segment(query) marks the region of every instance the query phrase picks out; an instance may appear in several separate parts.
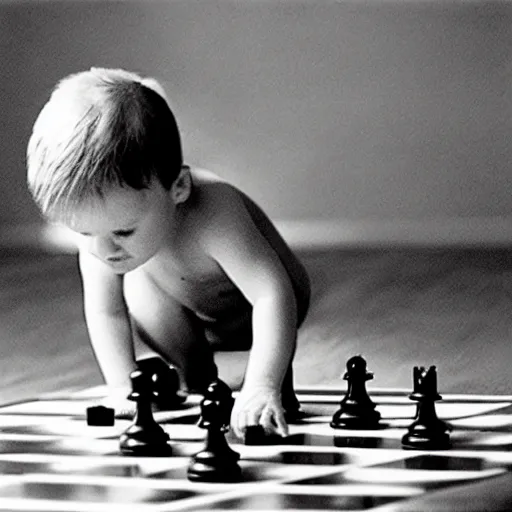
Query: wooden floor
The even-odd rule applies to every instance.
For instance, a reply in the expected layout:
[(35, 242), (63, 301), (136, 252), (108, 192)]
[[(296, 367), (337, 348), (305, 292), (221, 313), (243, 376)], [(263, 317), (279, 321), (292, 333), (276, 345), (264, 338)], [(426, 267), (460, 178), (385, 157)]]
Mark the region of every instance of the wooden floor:
[[(375, 377), (370, 384), (381, 387), (410, 387), (413, 365), (437, 365), (439, 392), (466, 392), (512, 394), (512, 251), (498, 249), (476, 250), (375, 249), (371, 250), (337, 250), (302, 255), (313, 281), (313, 301), (310, 313), (300, 333), (298, 351), (295, 364), (295, 379), (298, 384), (332, 384), (340, 382), (348, 358), (357, 353), (364, 354)], [(74, 255), (58, 255), (11, 249), (0, 251), (0, 404), (48, 391), (101, 384), (102, 379), (88, 343), (81, 307), (81, 286)], [(234, 385), (239, 382), (245, 365), (245, 356), (237, 353), (225, 355), (220, 362), (221, 376)]]

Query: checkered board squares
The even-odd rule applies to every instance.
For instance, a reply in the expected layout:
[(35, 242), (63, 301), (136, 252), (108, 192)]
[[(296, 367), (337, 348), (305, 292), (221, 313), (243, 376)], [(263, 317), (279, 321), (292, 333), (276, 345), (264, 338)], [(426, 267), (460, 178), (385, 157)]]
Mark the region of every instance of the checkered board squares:
[(382, 416), (382, 429), (364, 431), (331, 429), (329, 422), (346, 390), (338, 388), (311, 388), (299, 390), (298, 395), (305, 413), (304, 419), (290, 426), (290, 435), (276, 444), (249, 447), (229, 433), (228, 442), (241, 456), (242, 481), (238, 483), (197, 483), (188, 481), (187, 470), (191, 457), (203, 448), (205, 432), (197, 426), (200, 396), (191, 396), (174, 411), (156, 411), (155, 417), (169, 435), (174, 454), (170, 457), (126, 457), (119, 452), (119, 437), (130, 424), (129, 420), (118, 420), (112, 427), (95, 427), (86, 425), (85, 410), (104, 396), (105, 388), (96, 387), (78, 393), (55, 395), (0, 408), (0, 510), (71, 512), (135, 510), (141, 512), (200, 510), (302, 510), (310, 512), (318, 510), (390, 510), (402, 504), (413, 503), (448, 489), (464, 493), (475, 485), (482, 485), (512, 473), (512, 397), (447, 395), (437, 405), (438, 416), (453, 425), (452, 449), (432, 452), (405, 450), (401, 448), (401, 438), (415, 415), (415, 406), (408, 398), (407, 390), (369, 390)]

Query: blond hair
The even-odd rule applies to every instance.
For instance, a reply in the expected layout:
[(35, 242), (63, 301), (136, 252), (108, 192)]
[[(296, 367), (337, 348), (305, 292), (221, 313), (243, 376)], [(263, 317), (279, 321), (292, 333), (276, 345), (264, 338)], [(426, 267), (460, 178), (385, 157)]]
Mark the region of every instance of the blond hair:
[(180, 135), (176, 121), (160, 84), (154, 79), (145, 79), (134, 73), (119, 69), (90, 68), (90, 70), (70, 75), (59, 82), (36, 120), (27, 148), (27, 179), (29, 189), (36, 203), (44, 215), (51, 217), (61, 215), (88, 199), (102, 197), (107, 190), (115, 186), (128, 187), (138, 190), (148, 187), (155, 177), (168, 190), (179, 173), (183, 163)]

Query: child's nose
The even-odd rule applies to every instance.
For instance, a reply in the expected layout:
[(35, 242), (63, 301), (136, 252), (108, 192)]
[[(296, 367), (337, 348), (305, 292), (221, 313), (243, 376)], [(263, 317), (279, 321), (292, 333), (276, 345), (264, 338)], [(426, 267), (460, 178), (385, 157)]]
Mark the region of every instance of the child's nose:
[(116, 242), (109, 237), (95, 237), (93, 243), (92, 252), (102, 259), (107, 259), (107, 258), (115, 255), (119, 251), (120, 247)]

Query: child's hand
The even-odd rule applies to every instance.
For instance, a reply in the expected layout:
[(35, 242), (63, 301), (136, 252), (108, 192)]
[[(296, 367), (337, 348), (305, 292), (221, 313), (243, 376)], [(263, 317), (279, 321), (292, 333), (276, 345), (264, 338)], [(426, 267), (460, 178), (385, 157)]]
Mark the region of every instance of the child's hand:
[(130, 419), (134, 417), (136, 410), (136, 404), (127, 398), (131, 391), (130, 386), (124, 386), (120, 387), (109, 387), (107, 395), (101, 402), (101, 405), (115, 409), (115, 417), (117, 418)]
[(269, 433), (276, 433), (282, 436), (288, 436), (288, 426), (285, 419), (284, 412), (281, 401), (281, 395), (280, 390), (265, 386), (260, 386), (251, 388), (243, 388), (235, 401), (231, 416), (231, 425), (235, 433), (238, 437), (242, 437), (247, 427), (252, 426), (261, 425)]

